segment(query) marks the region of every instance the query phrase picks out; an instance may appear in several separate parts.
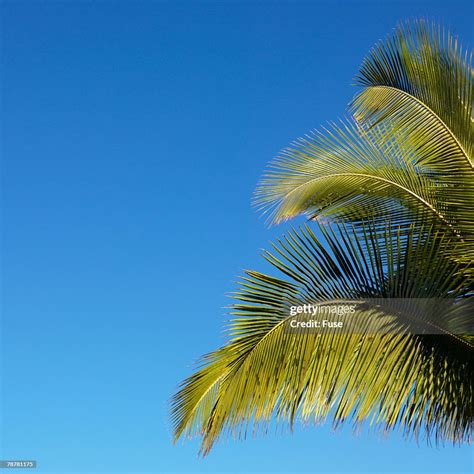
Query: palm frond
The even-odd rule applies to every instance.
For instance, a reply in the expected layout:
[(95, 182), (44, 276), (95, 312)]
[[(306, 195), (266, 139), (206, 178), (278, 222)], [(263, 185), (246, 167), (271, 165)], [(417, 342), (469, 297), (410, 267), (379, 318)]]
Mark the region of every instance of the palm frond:
[(237, 301), (232, 308), (233, 319), (229, 328), (230, 342), (211, 355), (200, 371), (185, 381), (173, 400), (172, 409), (176, 437), (186, 434), (200, 433), (203, 437), (202, 452), (207, 453), (222, 434), (245, 435), (250, 428), (265, 430), (274, 418), (280, 423), (291, 427), (296, 420), (320, 422), (331, 416), (335, 427), (350, 419), (357, 425), (366, 420), (388, 431), (400, 426), (407, 435), (424, 433), (438, 440), (466, 441), (472, 435), (473, 381), (472, 345), (458, 337), (384, 333), (379, 330), (383, 315), (364, 323), (360, 311), (353, 316), (360, 322), (357, 333), (293, 333), (288, 331), (290, 307), (324, 301), (374, 297), (391, 298), (462, 298), (469, 295), (469, 283), (458, 265), (425, 243), (437, 240), (441, 246), (456, 245), (429, 229), (422, 234), (393, 233), (388, 227), (383, 238), (369, 226), (362, 225), (364, 238), (353, 239), (354, 229), (341, 225), (319, 227), (320, 238), (308, 227), (291, 233), (275, 245), (272, 252), (265, 252), (264, 258), (284, 275), (285, 280), (249, 270), (234, 296)]
[(304, 213), (313, 219), (324, 216), (347, 219), (356, 222), (369, 218), (377, 218), (384, 225), (388, 219), (396, 226), (409, 226), (414, 222), (436, 224), (465, 242), (474, 239), (474, 181), (468, 181), (462, 172), (444, 174), (424, 167), (414, 162), (412, 154), (394, 140), (387, 140), (385, 132), (378, 127), (363, 131), (355, 122), (346, 121), (338, 125), (334, 124), (323, 132), (314, 132), (296, 141), (273, 162), (258, 187), (255, 196), (255, 203), (270, 221), (277, 223)]
[(467, 180), (474, 181), (474, 122), (472, 118), (474, 94), (474, 73), (472, 67), (472, 53), (462, 47), (458, 39), (438, 26), (421, 20), (399, 25), (394, 34), (385, 41), (377, 44), (365, 59), (355, 81), (364, 88), (354, 99), (352, 106), (356, 119), (367, 126), (381, 125), (387, 126), (386, 135), (412, 151), (414, 162), (436, 171), (446, 173), (467, 173)]

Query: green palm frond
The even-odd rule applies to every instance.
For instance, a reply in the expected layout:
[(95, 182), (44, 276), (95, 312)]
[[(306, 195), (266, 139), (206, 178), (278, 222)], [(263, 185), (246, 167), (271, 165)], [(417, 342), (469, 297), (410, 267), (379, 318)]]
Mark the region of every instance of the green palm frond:
[(473, 119), (474, 83), (474, 73), (472, 67), (472, 53), (462, 47), (458, 39), (438, 26), (422, 20), (399, 26), (391, 37), (375, 46), (365, 59), (355, 81), (364, 88), (355, 98), (352, 104), (356, 119), (367, 126), (382, 124), (387, 127), (386, 134), (389, 139), (394, 139), (401, 145), (412, 151), (414, 161), (439, 172), (464, 174), (471, 183), (474, 179), (474, 123)]
[(338, 125), (334, 124), (323, 132), (315, 132), (298, 140), (271, 164), (256, 191), (255, 203), (271, 221), (278, 223), (303, 213), (313, 218), (324, 216), (348, 219), (355, 222), (374, 217), (384, 224), (388, 219), (396, 226), (409, 226), (415, 221), (436, 225), (465, 241), (474, 239), (474, 181), (468, 184), (463, 173), (442, 174), (415, 163), (410, 152), (393, 140), (387, 140), (384, 131), (377, 127), (364, 131), (355, 122), (347, 121)]
[[(434, 231), (425, 231), (420, 234), (394, 232), (388, 227), (383, 237), (370, 226), (361, 224), (363, 238), (353, 239), (354, 229), (341, 225), (320, 226), (321, 239), (308, 227), (291, 233), (274, 246), (273, 252), (264, 252), (265, 259), (285, 276), (279, 278), (252, 271), (247, 272), (234, 296), (237, 301), (232, 308), (233, 319), (229, 328), (230, 340), (227, 345), (206, 357), (200, 370), (185, 381), (171, 403), (175, 436), (198, 434), (203, 436), (202, 453), (207, 454), (221, 434), (245, 435), (249, 428), (265, 430), (272, 420), (291, 427), (296, 420), (320, 422), (331, 416), (336, 427), (350, 419), (357, 425), (366, 420), (389, 432), (399, 426), (408, 434), (419, 435), (424, 432), (438, 440), (466, 441), (471, 435), (473, 408), (473, 349), (468, 339), (453, 335), (442, 336), (384, 333), (379, 326), (386, 316), (396, 321), (395, 315), (379, 315), (365, 324), (360, 310), (353, 317), (360, 321), (357, 333), (292, 333), (287, 330), (291, 306), (328, 301), (361, 298), (464, 298), (469, 295), (469, 284), (457, 263), (443, 257), (439, 249), (454, 244)], [(425, 244), (435, 240), (440, 244), (434, 248)]]

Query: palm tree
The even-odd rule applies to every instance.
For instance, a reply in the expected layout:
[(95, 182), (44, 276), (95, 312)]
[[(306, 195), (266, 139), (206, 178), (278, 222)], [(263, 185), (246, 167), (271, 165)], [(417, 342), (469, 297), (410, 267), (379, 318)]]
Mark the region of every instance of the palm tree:
[[(282, 237), (264, 257), (279, 273), (277, 277), (249, 270), (242, 278), (232, 308), (228, 344), (204, 357), (199, 371), (184, 381), (172, 402), (172, 417), (176, 439), (185, 434), (202, 436), (202, 453), (206, 455), (221, 434), (245, 435), (249, 427), (265, 430), (272, 421), (292, 427), (296, 420), (319, 423), (330, 417), (336, 427), (348, 420), (359, 426), (366, 421), (386, 431), (400, 427), (406, 434), (462, 443), (471, 440), (474, 405), (474, 380), (472, 315), (464, 312), (456, 320), (456, 329), (448, 326), (439, 334), (414, 332), (396, 309), (358, 307), (350, 321), (357, 321), (357, 331), (296, 333), (288, 329), (291, 307), (314, 303), (380, 298), (388, 299), (448, 298), (457, 305), (470, 300), (473, 291), (471, 265), (474, 253), (473, 76), (471, 57), (448, 32), (422, 21), (398, 27), (393, 36), (373, 49), (363, 63), (356, 81), (363, 87), (351, 103), (352, 118), (301, 138), (281, 154), (272, 164), (257, 189), (255, 202), (274, 224), (302, 214), (309, 216), (309, 224)], [(436, 325), (447, 316), (437, 313)]]

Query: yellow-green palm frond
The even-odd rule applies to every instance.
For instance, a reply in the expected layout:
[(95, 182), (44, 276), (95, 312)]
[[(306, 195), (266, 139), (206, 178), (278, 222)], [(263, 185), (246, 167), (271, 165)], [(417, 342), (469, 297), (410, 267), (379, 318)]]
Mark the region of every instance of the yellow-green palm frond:
[[(421, 234), (394, 232), (389, 227), (383, 236), (371, 226), (361, 225), (363, 238), (354, 239), (353, 229), (340, 225), (319, 227), (320, 238), (309, 227), (292, 232), (263, 256), (285, 276), (278, 278), (249, 270), (234, 297), (238, 302), (232, 306), (229, 343), (208, 357), (203, 367), (193, 376), (186, 380), (172, 402), (173, 421), (176, 436), (199, 433), (203, 438), (202, 451), (205, 455), (222, 434), (245, 435), (248, 430), (266, 429), (272, 420), (291, 427), (296, 420), (319, 423), (331, 416), (336, 427), (350, 419), (356, 424), (366, 421), (388, 431), (401, 427), (407, 435), (424, 433), (438, 440), (466, 441), (472, 434), (473, 382), (472, 346), (463, 337), (388, 333), (380, 332), (380, 322), (388, 317), (397, 324), (396, 314), (378, 314), (366, 324), (359, 309), (354, 316), (360, 322), (357, 333), (293, 333), (287, 330), (291, 306), (357, 298), (445, 298), (462, 299), (469, 295), (466, 279), (456, 263), (443, 257), (438, 248), (454, 244), (429, 230)], [(432, 247), (425, 244), (437, 239), (440, 246)]]
[(355, 222), (374, 217), (384, 224), (388, 219), (396, 226), (408, 227), (414, 222), (424, 223), (428, 222), (441, 227), (463, 241), (471, 241), (474, 235), (474, 183), (468, 183), (462, 173), (439, 173), (414, 162), (411, 152), (399, 146), (396, 140), (387, 140), (385, 132), (378, 127), (362, 130), (357, 124), (349, 120), (332, 126), (321, 132), (314, 132), (296, 141), (273, 162), (258, 186), (255, 196), (255, 203), (271, 221), (278, 223), (303, 213), (313, 218), (324, 216), (347, 219)]
[(356, 78), (356, 82), (363, 87), (352, 103), (352, 109), (357, 120), (368, 126), (382, 125), (386, 128), (387, 140), (393, 139), (411, 151), (416, 164), (428, 166), (437, 172), (464, 174), (471, 184), (474, 179), (474, 122), (473, 118), (474, 76), (472, 65), (472, 52), (462, 47), (458, 39), (440, 27), (422, 20), (400, 25), (387, 40), (379, 43), (373, 48), (365, 59)]

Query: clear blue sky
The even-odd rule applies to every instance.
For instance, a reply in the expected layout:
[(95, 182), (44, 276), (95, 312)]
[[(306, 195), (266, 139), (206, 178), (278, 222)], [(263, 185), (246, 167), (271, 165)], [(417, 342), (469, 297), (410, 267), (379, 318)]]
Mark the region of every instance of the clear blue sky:
[(40, 472), (301, 472), (382, 472), (461, 472), (469, 469), (473, 453), (467, 448), (433, 448), (406, 442), (397, 434), (384, 439), (364, 433), (354, 437), (349, 427), (334, 434), (330, 427), (297, 429), (297, 433), (221, 442), (206, 460), (197, 459), (198, 441), (172, 446), (167, 405), (180, 380), (191, 373), (195, 359), (224, 342), (222, 331), (229, 292), (243, 268), (265, 269), (258, 252), (273, 237), (284, 232), (285, 225), (269, 231), (250, 205), (251, 194), (266, 163), (283, 147), (303, 133), (343, 114), (353, 92), (352, 78), (366, 51), (402, 19), (423, 16), (441, 21), (473, 47), (473, 4), (470, 0), (352, 1), (298, 2), (215, 2), (2, 1), (2, 148), (3, 210), (2, 413), (1, 458), (37, 459)]

